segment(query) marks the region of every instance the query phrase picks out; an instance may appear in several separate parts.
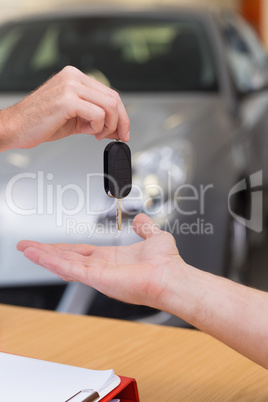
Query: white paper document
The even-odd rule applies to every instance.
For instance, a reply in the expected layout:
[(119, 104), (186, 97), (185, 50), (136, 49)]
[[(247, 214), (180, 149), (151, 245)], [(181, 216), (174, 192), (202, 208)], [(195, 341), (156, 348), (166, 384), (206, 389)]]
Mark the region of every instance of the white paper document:
[[(120, 384), (120, 378), (114, 374), (113, 370), (92, 370), (56, 363), (0, 352), (0, 401), (5, 402), (65, 402), (80, 391), (85, 390), (92, 390), (97, 391), (100, 396), (99, 400)], [(88, 395), (84, 393), (69, 402), (83, 401)]]

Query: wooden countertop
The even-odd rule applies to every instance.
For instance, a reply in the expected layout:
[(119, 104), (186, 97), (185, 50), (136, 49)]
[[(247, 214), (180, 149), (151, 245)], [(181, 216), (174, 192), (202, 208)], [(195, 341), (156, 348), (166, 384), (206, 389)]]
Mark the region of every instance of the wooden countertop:
[(77, 316), (39, 310), (0, 305), (0, 351), (93, 369), (106, 369), (113, 368), (116, 374), (136, 378), (140, 396), (142, 402), (197, 401), (268, 401), (268, 371), (253, 363), (211, 337), (199, 331), (137, 323), (86, 316)]

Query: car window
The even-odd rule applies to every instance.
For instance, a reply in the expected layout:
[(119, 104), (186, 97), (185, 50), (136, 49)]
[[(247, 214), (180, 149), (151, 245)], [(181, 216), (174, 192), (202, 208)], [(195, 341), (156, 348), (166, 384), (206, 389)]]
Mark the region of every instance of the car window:
[(253, 29), (241, 18), (234, 16), (229, 16), (222, 19), (223, 24), (222, 31), (226, 46), (227, 57), (230, 68), (236, 88), (241, 92), (245, 93), (255, 89), (259, 89), (267, 84), (265, 71), (267, 70), (267, 55), (261, 43)]
[(73, 65), (90, 75), (94, 76), (119, 91), (216, 91), (218, 87), (215, 68), (209, 40), (202, 25), (195, 21), (136, 18), (102, 18), (68, 18), (59, 20), (35, 21), (5, 26), (0, 31), (0, 91), (31, 90), (68, 64)]

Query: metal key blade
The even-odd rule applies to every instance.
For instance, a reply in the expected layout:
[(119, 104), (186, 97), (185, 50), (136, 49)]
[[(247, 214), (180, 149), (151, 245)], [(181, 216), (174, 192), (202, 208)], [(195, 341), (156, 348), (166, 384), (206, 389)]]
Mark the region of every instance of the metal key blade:
[(116, 216), (116, 226), (118, 231), (121, 231), (122, 229), (122, 216), (121, 203), (121, 199), (117, 199)]

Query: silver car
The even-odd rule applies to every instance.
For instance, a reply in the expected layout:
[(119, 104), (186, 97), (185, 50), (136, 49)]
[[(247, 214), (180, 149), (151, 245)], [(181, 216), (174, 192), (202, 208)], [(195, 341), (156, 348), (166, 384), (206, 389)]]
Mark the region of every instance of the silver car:
[[(15, 286), (19, 289), (41, 285), (61, 284), (60, 280), (48, 272), (33, 265), (16, 251), (16, 243), (23, 238), (46, 242), (69, 242), (101, 245), (130, 244), (140, 240), (130, 227), (134, 215), (141, 211), (151, 216), (160, 227), (173, 233), (182, 257), (189, 263), (201, 269), (243, 281), (246, 273), (246, 258), (251, 202), (251, 196), (247, 186), (237, 186), (264, 167), (265, 158), (254, 165), (254, 156), (248, 145), (258, 136), (262, 138), (268, 115), (267, 74), (267, 59), (261, 44), (249, 26), (238, 16), (224, 12), (213, 13), (205, 10), (155, 9), (138, 11), (84, 8), (58, 13), (31, 17), (8, 23), (0, 27), (0, 108), (5, 107), (16, 102), (66, 65), (72, 65), (119, 91), (131, 120), (131, 139), (129, 143), (132, 152), (133, 174), (133, 190), (123, 202), (123, 231), (118, 233), (115, 224), (115, 202), (104, 192), (102, 157), (107, 140), (99, 142), (86, 135), (73, 136), (54, 143), (47, 143), (30, 150), (13, 150), (1, 154), (1, 180), (0, 283), (3, 291)], [(59, 311), (87, 312), (96, 294), (81, 285), (70, 284), (56, 307)], [(159, 313), (161, 322), (177, 325), (182, 324), (173, 317)], [(105, 310), (112, 301), (107, 301)], [(256, 224), (252, 229), (258, 231)]]

